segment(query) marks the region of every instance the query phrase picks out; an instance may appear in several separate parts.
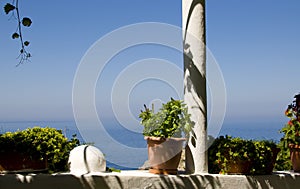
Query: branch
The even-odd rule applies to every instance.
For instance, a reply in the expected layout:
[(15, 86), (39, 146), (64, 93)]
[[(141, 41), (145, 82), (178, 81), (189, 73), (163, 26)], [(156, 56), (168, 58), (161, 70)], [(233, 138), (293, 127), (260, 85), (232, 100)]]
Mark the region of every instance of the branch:
[(26, 48), (30, 43), (29, 41), (25, 41), (23, 40), (22, 27), (30, 27), (30, 26), (32, 23), (31, 19), (26, 17), (23, 18), (21, 22), (21, 20), (19, 8), (19, 0), (13, 0), (12, 4), (8, 3), (4, 6), (4, 10), (6, 14), (10, 14), (8, 13), (12, 12), (13, 16), (15, 12), (16, 14), (17, 26), (17, 30), (14, 34), (13, 32), (12, 38), (15, 39), (19, 38), (20, 39), (21, 47), (20, 53), (17, 59), (19, 59), (19, 63), (15, 66), (18, 66), (26, 61), (29, 61), (30, 57), (31, 59), (31, 55), (26, 49)]

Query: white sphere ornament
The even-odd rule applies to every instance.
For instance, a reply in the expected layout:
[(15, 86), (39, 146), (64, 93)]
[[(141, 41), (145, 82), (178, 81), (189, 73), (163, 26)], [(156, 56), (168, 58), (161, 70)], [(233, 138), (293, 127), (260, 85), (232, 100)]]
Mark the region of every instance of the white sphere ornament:
[(87, 145), (82, 145), (77, 147), (76, 147), (72, 150), (71, 151), (69, 156), (68, 163), (70, 168), (70, 172), (73, 173), (79, 173), (83, 174), (93, 172), (102, 172), (106, 171), (106, 161), (103, 153), (97, 148), (93, 146)]

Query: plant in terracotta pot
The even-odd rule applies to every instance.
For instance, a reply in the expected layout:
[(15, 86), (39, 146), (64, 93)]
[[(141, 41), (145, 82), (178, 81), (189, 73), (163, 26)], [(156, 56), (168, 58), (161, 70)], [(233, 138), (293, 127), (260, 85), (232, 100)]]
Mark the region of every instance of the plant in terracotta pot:
[(23, 130), (19, 130), (15, 132), (7, 132), (3, 134), (0, 134), (0, 172), (32, 172), (46, 170), (50, 172), (64, 171), (68, 170), (67, 163), (69, 152), (75, 147), (80, 144), (74, 135), (70, 141), (63, 135), (61, 130), (58, 130), (54, 128), (48, 128), (34, 127)]
[(221, 136), (218, 140), (217, 148), (218, 150), (216, 154), (217, 159), (216, 161), (220, 169), (220, 173), (225, 174), (250, 174), (252, 163), (253, 158), (254, 160), (256, 150), (254, 145), (252, 141), (239, 138), (240, 137), (233, 138), (230, 136)]
[(150, 109), (144, 105), (145, 110), (141, 111), (139, 116), (141, 119), (141, 123), (144, 127), (143, 134), (148, 145), (148, 158), (150, 165), (150, 172), (158, 174), (177, 174), (177, 169), (181, 156), (184, 141), (188, 138), (189, 133), (191, 130), (194, 124), (191, 120), (186, 106), (183, 101), (171, 99), (171, 100), (164, 104), (158, 112), (154, 112), (153, 108)]
[(255, 147), (255, 155), (253, 160), (251, 161), (253, 162), (251, 168), (252, 166), (251, 173), (254, 174), (258, 174), (262, 175), (271, 174), (273, 171), (277, 158), (277, 156), (280, 150), (278, 147), (277, 143), (271, 140), (255, 140), (257, 141), (252, 141)]
[(290, 119), (286, 125), (281, 129), (281, 132), (285, 134), (281, 140), (282, 143), (284, 148), (289, 148), (290, 150), (290, 156), (293, 169), (295, 171), (299, 172), (300, 170), (300, 94), (298, 94), (294, 96), (295, 100), (290, 104), (288, 106), (285, 112), (285, 115)]
[(240, 138), (234, 138), (230, 136), (221, 136), (216, 138), (208, 150), (209, 159), (208, 163), (209, 171), (210, 173), (233, 174), (271, 174), (273, 170), (276, 160), (279, 149), (274, 141), (264, 140), (248, 140)]

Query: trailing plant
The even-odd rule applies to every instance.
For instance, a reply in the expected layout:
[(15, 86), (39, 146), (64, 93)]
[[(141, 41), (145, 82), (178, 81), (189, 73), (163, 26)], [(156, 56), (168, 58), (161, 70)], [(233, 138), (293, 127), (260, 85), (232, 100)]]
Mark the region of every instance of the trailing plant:
[(252, 167), (251, 172), (254, 174), (270, 174), (272, 171), (276, 162), (277, 156), (277, 155), (280, 150), (275, 142), (270, 140), (262, 140), (260, 141), (256, 140), (258, 141), (253, 141), (253, 143), (255, 147), (255, 155), (253, 160), (252, 161)]
[(190, 116), (191, 116), (188, 112), (187, 106), (181, 101), (172, 99), (165, 104), (162, 104), (162, 107), (156, 114), (153, 109), (149, 109), (145, 104), (144, 106), (145, 110), (140, 112), (139, 118), (141, 118), (141, 123), (144, 127), (143, 134), (145, 136), (150, 136), (166, 138), (175, 137), (182, 137), (183, 133), (187, 138), (189, 133), (194, 125), (194, 122), (191, 121)]
[(70, 141), (63, 135), (61, 130), (56, 130), (58, 129), (48, 127), (44, 128), (38, 127), (33, 127), (21, 131), (11, 132), (7, 132), (0, 135), (0, 153), (5, 153), (16, 152), (28, 155), (33, 158), (37, 158), (41, 160), (47, 158), (49, 172), (67, 171), (68, 169), (67, 164), (69, 153), (73, 148), (79, 145), (79, 141), (74, 134)]
[(17, 27), (16, 31), (11, 35), (12, 39), (19, 39), (20, 41), (21, 46), (20, 53), (18, 57), (20, 61), (19, 62), (17, 65), (17, 66), (21, 64), (25, 61), (30, 60), (28, 59), (32, 56), (31, 55), (27, 50), (28, 45), (29, 47), (30, 42), (26, 40), (27, 41), (24, 40), (23, 33), (22, 31), (23, 27), (30, 27), (32, 23), (32, 21), (31, 19), (27, 17), (22, 17), (22, 19), (20, 15), (19, 4), (19, 0), (13, 0), (12, 3), (7, 3), (4, 7), (4, 11), (6, 14), (10, 14), (11, 12), (11, 18), (15, 18), (17, 22)]
[(238, 138), (233, 138), (230, 136), (226, 136), (224, 137), (220, 137), (220, 142), (218, 146), (218, 152), (216, 153), (217, 159), (218, 157), (217, 162), (220, 168), (220, 172), (223, 173), (227, 173), (230, 168), (231, 163), (235, 164), (239, 161), (247, 162), (251, 162), (251, 161), (255, 156), (255, 147), (252, 141), (242, 139), (237, 137)]
[(225, 137), (223, 136), (216, 138), (208, 150), (208, 164), (209, 172), (214, 174), (219, 173), (225, 174), (231, 169), (230, 165), (236, 164), (241, 161), (250, 166), (250, 170), (249, 174), (269, 174), (272, 170), (274, 166), (278, 149), (277, 145), (274, 141), (262, 140), (248, 140), (240, 138), (235, 138), (226, 135)]

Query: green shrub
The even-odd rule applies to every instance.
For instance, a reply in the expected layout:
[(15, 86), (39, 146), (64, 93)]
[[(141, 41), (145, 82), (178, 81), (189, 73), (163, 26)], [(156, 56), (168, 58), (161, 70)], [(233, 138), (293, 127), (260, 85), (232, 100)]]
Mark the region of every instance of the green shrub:
[(225, 136), (227, 137), (220, 137), (221, 142), (219, 143), (218, 150), (216, 154), (217, 158), (217, 162), (220, 168), (221, 173), (227, 173), (227, 172), (230, 168), (229, 166), (232, 162), (235, 163), (238, 161), (242, 161), (249, 162), (254, 158), (255, 154), (255, 147), (252, 141), (245, 140), (237, 137), (238, 138), (233, 138), (229, 136)]
[(249, 140), (238, 138), (233, 138), (229, 136), (221, 136), (216, 138), (208, 150), (208, 163), (209, 173), (227, 173), (230, 163), (238, 160), (242, 160), (246, 162), (251, 162), (251, 169), (250, 174), (269, 174), (277, 158), (272, 156), (278, 152), (278, 146), (275, 142), (267, 140)]
[(274, 168), (275, 163), (277, 158), (277, 154), (280, 149), (279, 149), (277, 145), (274, 141), (266, 140), (262, 140), (258, 141), (253, 141), (253, 142), (255, 146), (255, 155), (253, 160), (252, 161), (252, 170), (251, 170), (253, 174), (270, 174)]
[(280, 148), (280, 152), (279, 152), (275, 166), (275, 170), (280, 171), (288, 170), (292, 170), (292, 164), (290, 158), (290, 149), (286, 147), (286, 140), (285, 142), (282, 138), (278, 146)]
[(56, 130), (58, 129), (48, 127), (44, 128), (38, 127), (33, 127), (21, 131), (11, 132), (7, 132), (0, 135), (0, 153), (16, 152), (24, 154), (29, 155), (33, 158), (38, 158), (42, 160), (47, 157), (48, 168), (49, 172), (54, 172), (65, 171), (68, 169), (67, 164), (69, 153), (73, 148), (79, 145), (79, 141), (74, 134), (70, 141), (63, 135), (61, 130)]

